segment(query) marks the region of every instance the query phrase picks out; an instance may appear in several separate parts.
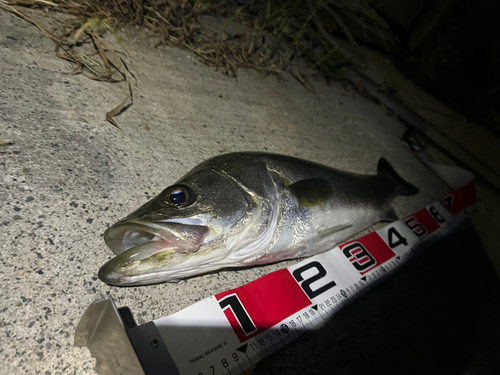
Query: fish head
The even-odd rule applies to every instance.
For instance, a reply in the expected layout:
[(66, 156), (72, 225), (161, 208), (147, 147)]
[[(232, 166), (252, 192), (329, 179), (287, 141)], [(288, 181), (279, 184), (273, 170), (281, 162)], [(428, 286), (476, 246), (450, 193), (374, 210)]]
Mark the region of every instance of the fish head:
[[(236, 250), (255, 240), (269, 223), (270, 208), (267, 200), (247, 188), (239, 181), (225, 172), (216, 168), (202, 168), (190, 173), (174, 185), (169, 187), (137, 210), (105, 231), (104, 238), (107, 245), (117, 255), (99, 269), (99, 278), (107, 284), (122, 286), (144, 285), (168, 281), (174, 281), (234, 265), (239, 259)], [(245, 258), (247, 254), (238, 255)]]

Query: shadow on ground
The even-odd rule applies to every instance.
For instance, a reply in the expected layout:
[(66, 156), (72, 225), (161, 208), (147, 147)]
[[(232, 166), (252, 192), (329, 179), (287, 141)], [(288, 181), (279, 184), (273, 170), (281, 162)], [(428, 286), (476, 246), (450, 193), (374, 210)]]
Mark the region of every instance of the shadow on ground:
[(500, 315), (500, 284), (471, 223), (466, 223), (459, 228), (457, 232), (428, 248), (414, 261), (335, 315), (319, 333), (307, 333), (298, 340), (281, 349), (278, 355), (269, 357), (259, 364), (254, 372), (255, 375), (274, 374), (412, 374), (500, 374), (500, 325), (498, 319)]

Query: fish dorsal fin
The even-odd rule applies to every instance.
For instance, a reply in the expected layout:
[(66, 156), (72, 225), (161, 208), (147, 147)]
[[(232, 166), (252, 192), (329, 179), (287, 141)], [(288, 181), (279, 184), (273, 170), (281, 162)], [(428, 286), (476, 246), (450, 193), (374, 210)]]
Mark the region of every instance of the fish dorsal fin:
[(352, 225), (350, 224), (343, 224), (332, 227), (317, 231), (318, 236), (323, 238), (328, 237), (345, 229), (352, 227)]
[(321, 178), (312, 178), (298, 181), (288, 186), (290, 190), (297, 199), (300, 205), (304, 207), (313, 207), (325, 205), (333, 195), (333, 187), (328, 180)]
[(380, 158), (378, 162), (377, 169), (377, 174), (380, 176), (387, 176), (395, 183), (397, 195), (409, 196), (417, 194), (419, 191), (419, 189), (404, 180), (394, 169), (385, 158)]

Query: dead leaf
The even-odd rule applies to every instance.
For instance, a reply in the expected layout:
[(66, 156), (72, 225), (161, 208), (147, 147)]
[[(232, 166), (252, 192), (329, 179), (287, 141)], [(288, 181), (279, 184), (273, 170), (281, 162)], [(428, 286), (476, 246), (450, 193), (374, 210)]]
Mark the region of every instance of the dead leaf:
[(99, 53), (100, 56), (104, 64), (104, 65), (108, 71), (111, 71), (111, 67), (109, 63), (108, 59), (104, 50), (103, 41), (97, 34), (93, 33), (91, 33), (91, 34), (98, 49)]
[(106, 113), (106, 120), (112, 124), (116, 127), (121, 131), (123, 132), (123, 131), (119, 125), (118, 125), (114, 119), (114, 117), (119, 115), (120, 114), (128, 107), (132, 104), (132, 101), (131, 96), (127, 96), (121, 104), (114, 109)]
[(145, 130), (150, 131), (150, 127), (147, 125), (145, 125), (144, 128)]

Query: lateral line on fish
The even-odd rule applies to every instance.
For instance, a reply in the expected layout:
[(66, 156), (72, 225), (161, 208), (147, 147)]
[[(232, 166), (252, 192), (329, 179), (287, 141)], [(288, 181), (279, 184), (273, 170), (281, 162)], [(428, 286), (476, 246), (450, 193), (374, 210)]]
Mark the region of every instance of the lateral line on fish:
[(318, 231), (317, 234), (321, 237), (327, 237), (334, 234), (346, 229), (347, 229), (353, 226), (350, 224), (344, 224), (336, 226), (333, 227)]

